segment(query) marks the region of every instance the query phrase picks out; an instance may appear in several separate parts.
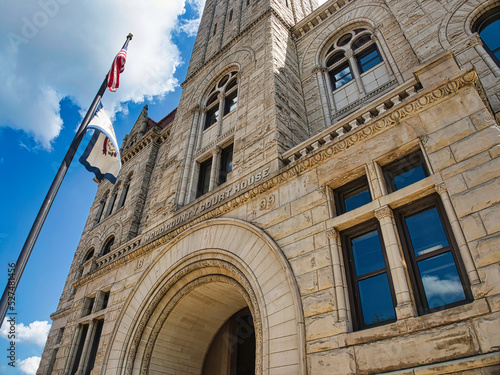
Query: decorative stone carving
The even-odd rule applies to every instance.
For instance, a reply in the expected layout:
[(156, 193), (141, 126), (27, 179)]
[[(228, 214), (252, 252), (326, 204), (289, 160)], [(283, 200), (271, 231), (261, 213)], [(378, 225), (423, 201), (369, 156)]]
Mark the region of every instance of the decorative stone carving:
[(374, 209), (374, 214), (377, 219), (380, 220), (385, 217), (392, 217), (392, 211), (389, 206), (386, 205), (375, 210)]

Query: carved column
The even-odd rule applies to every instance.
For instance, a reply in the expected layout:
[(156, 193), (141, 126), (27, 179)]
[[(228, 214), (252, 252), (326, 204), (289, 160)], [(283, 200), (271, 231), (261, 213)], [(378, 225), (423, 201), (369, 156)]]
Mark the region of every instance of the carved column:
[(350, 51), (346, 51), (346, 57), (348, 58), (351, 69), (352, 72), (360, 95), (365, 96), (366, 92), (362, 83), (361, 78), (360, 72), (359, 72), (357, 63), (352, 50), (348, 50)]
[(225, 102), (225, 96), (223, 93), (219, 93), (218, 97), (219, 101), (219, 109), (217, 123), (217, 137), (219, 137), (220, 136), (222, 132), (223, 122)]
[(337, 321), (340, 322), (348, 322), (349, 310), (347, 285), (345, 277), (345, 268), (342, 260), (341, 247), (339, 243), (340, 239), (338, 233), (334, 228), (326, 233), (329, 240), (329, 246), (332, 262), (332, 267), (334, 287), (336, 303)]
[(321, 105), (323, 112), (325, 120), (326, 127), (330, 127), (332, 125), (331, 121), (331, 117), (330, 104), (328, 101), (328, 93), (324, 83), (324, 76), (327, 71), (326, 69), (318, 65), (313, 71), (316, 75), (318, 85), (320, 93)]
[(478, 33), (475, 33), (469, 40), (466, 45), (473, 46), (476, 51), (481, 57), (488, 67), (494, 74), (496, 77), (500, 77), (500, 69), (493, 60), (484, 47), (481, 39)]
[(77, 326), (77, 327), (70, 346), (64, 370), (63, 374), (69, 374), (71, 370), (71, 368), (73, 364), (77, 346), (81, 339), (82, 331), (83, 331), (81, 325)]
[(467, 242), (461, 228), (459, 221), (452, 204), (446, 187), (444, 183), (440, 183), (434, 187), (440, 196), (446, 213), (451, 226), (454, 237), (459, 248), (463, 263), (469, 278), (471, 285), (480, 284), (480, 279), (472, 258)]
[(80, 359), (80, 361), (77, 372), (76, 371), (75, 375), (83, 375), (85, 372), (86, 367), (88, 363), (88, 359), (90, 352), (91, 345), (93, 337), (95, 334), (95, 324), (93, 320), (89, 323), (89, 327), (87, 333), (87, 334)]
[(219, 171), (220, 165), (221, 153), (222, 149), (220, 147), (216, 146), (212, 154), (212, 163), (210, 179), (209, 190), (210, 191), (215, 188), (218, 184)]
[(386, 205), (375, 210), (374, 215), (379, 221), (385, 246), (387, 256), (397, 302), (396, 309), (397, 318), (402, 319), (415, 316), (416, 312), (412, 301), (405, 269), (401, 255), (396, 229), (390, 207)]
[(194, 153), (195, 143), (200, 133), (199, 129), (202, 128), (201, 123), (199, 120), (201, 111), (200, 107), (197, 105), (190, 111), (193, 116), (193, 120), (191, 125), (186, 158), (181, 179), (181, 186), (178, 199), (178, 205), (182, 205), (187, 204), (186, 200), (186, 196), (188, 196), (186, 189), (187, 189), (189, 178), (189, 171), (192, 167), (192, 158)]

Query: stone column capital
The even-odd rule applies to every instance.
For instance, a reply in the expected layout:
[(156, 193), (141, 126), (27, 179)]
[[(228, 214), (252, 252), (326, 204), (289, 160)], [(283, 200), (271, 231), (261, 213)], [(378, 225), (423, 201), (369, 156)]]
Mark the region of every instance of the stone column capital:
[(447, 188), (444, 182), (442, 182), (435, 185), (435, 187), (436, 191), (441, 195), (446, 193), (447, 192)]
[(377, 219), (380, 220), (383, 218), (388, 217), (392, 217), (392, 211), (390, 207), (386, 205), (384, 206), (383, 206), (374, 210), (374, 214)]
[(327, 237), (330, 239), (336, 240), (339, 236), (339, 234), (337, 230), (336, 229), (332, 229), (327, 231)]

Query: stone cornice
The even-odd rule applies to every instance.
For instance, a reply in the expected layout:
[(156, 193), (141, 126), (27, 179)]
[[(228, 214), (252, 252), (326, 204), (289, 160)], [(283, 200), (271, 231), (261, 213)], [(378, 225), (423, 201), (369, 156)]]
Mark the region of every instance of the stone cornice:
[[(238, 193), (189, 220), (182, 222), (148, 241), (140, 240), (140, 246), (119, 256), (78, 281), (79, 286), (83, 285), (145, 254), (154, 249), (166, 244), (180, 234), (197, 224), (211, 219), (220, 217), (253, 199), (300, 175), (313, 169), (318, 165), (351, 148), (389, 129), (456, 94), (460, 90), (469, 87), (478, 87), (478, 76), (475, 70), (470, 69), (419, 93), (403, 105), (395, 106), (373, 121), (363, 125), (329, 143), (322, 145), (316, 150), (306, 155), (295, 162), (285, 167), (248, 188), (242, 190)], [(175, 217), (179, 217), (186, 214), (190, 207), (182, 208)], [(211, 199), (210, 192), (203, 199)], [(213, 196), (218, 195), (220, 191), (214, 191)], [(143, 234), (142, 238), (146, 238), (148, 233)]]

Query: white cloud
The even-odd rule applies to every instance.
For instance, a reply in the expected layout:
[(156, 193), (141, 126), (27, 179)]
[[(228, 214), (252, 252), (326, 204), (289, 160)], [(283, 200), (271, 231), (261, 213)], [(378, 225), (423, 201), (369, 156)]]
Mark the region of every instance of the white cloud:
[(40, 363), (41, 357), (34, 356), (23, 360), (19, 360), (17, 364), (18, 368), (20, 369), (23, 374), (30, 375), (35, 375)]
[(41, 347), (44, 347), (51, 325), (46, 321), (35, 321), (26, 326), (22, 323), (16, 324), (15, 327), (15, 331), (11, 330), (11, 326), (6, 317), (0, 331), (0, 336), (8, 340), (9, 332), (10, 331), (15, 334), (15, 341), (20, 342), (33, 343)]
[[(89, 106), (112, 62), (129, 32), (133, 33), (134, 37), (129, 46), (127, 63), (117, 93), (106, 93), (103, 101), (109, 113), (119, 111), (124, 101), (142, 102), (145, 98), (160, 97), (173, 90), (178, 83), (173, 75), (181, 60), (179, 50), (172, 40), (170, 35), (180, 27), (178, 16), (184, 14), (185, 0), (141, 2), (133, 0), (84, 1), (64, 0), (5, 0), (0, 17), (0, 33), (6, 37), (0, 39), (0, 125), (23, 130), (29, 133), (45, 148), (49, 149), (51, 141), (59, 134), (62, 124), (59, 105), (61, 99), (68, 96), (84, 110)], [(203, 6), (204, 0), (188, 0), (190, 5), (195, 8)], [(185, 26), (186, 32), (191, 32), (189, 27)]]

